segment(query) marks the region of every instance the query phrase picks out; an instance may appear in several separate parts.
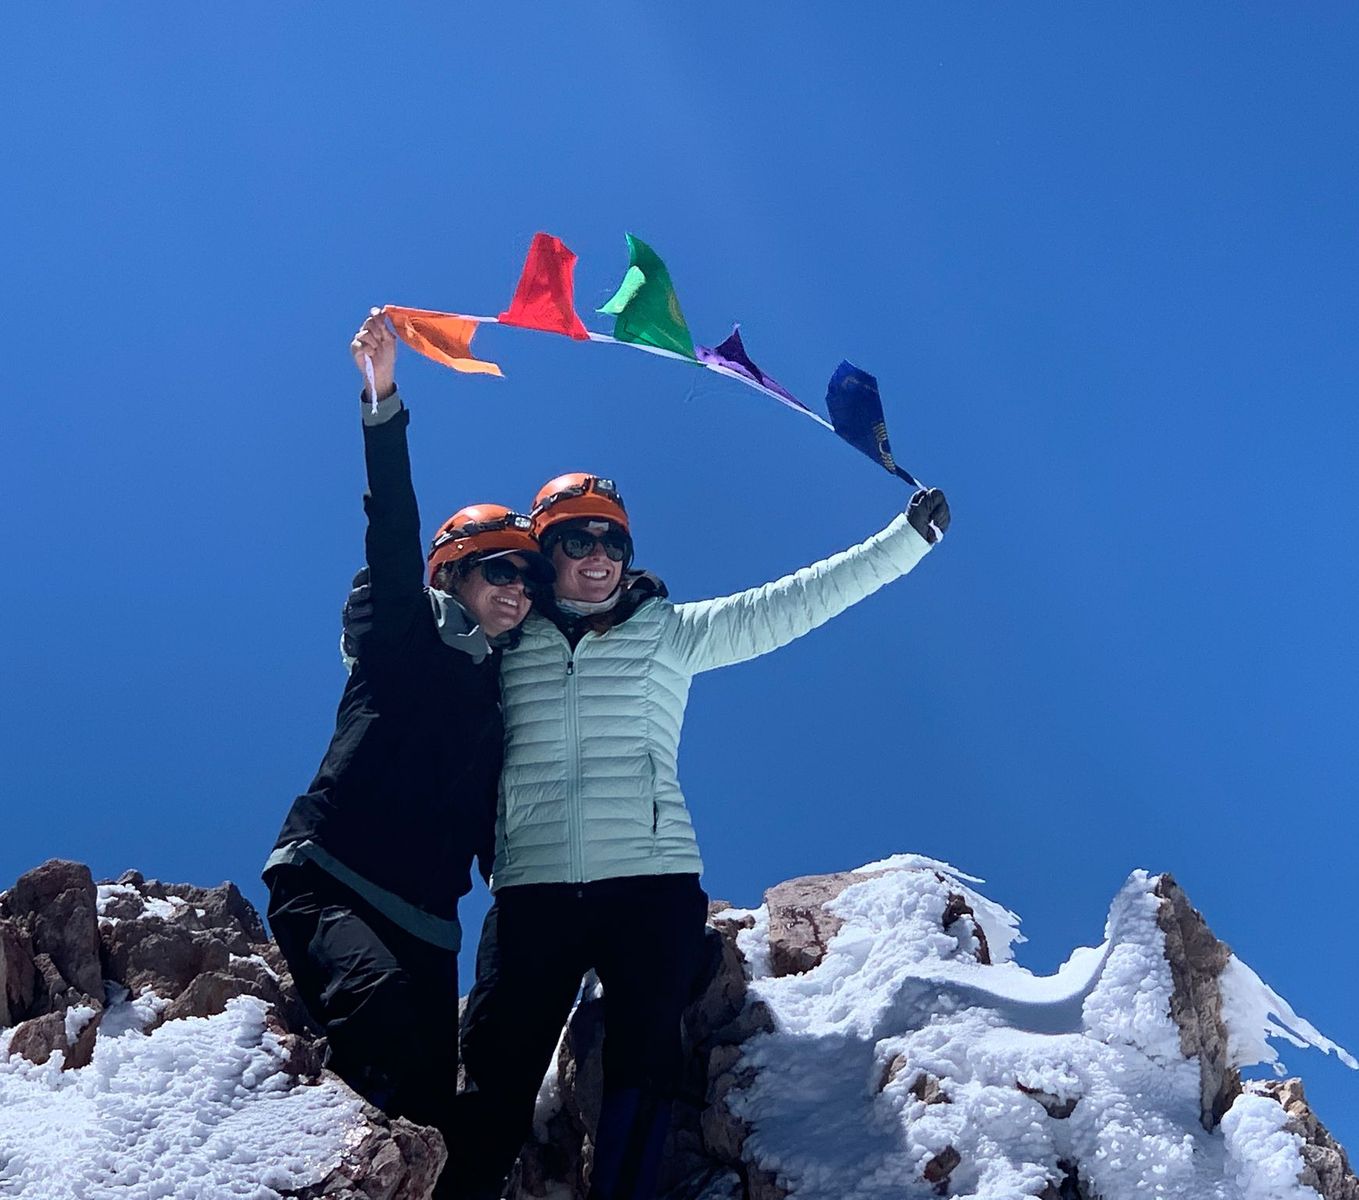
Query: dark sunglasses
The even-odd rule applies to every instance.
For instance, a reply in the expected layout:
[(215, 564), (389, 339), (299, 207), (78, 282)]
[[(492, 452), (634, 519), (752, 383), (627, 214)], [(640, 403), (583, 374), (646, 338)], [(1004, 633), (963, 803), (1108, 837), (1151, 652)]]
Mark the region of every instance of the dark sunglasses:
[(504, 586), (512, 584), (517, 580), (522, 582), (526, 591), (532, 591), (534, 583), (530, 569), (521, 567), (504, 558), (499, 558), (479, 562), (477, 567), (486, 583), (491, 586)]
[(620, 562), (624, 560), (630, 549), (629, 540), (626, 535), (615, 531), (610, 531), (598, 537), (584, 530), (575, 529), (562, 533), (558, 543), (568, 557), (574, 560), (581, 560), (590, 556), (597, 545), (601, 546), (609, 561)]

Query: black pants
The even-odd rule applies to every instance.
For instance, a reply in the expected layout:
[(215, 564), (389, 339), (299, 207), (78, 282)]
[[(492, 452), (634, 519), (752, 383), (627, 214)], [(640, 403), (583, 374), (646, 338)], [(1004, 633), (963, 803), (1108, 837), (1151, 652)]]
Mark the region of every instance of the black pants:
[(437, 1128), (451, 1144), (453, 1103), (458, 1069), (457, 1024), (457, 954), (435, 946), (402, 929), (320, 868), (307, 863), (274, 868), (269, 874), (269, 923), (308, 1011), (327, 1036), (331, 1050), (327, 1065), (363, 1096), (389, 1113)]
[(596, 1144), (592, 1196), (630, 1200), (651, 1194), (681, 1066), (680, 1020), (704, 957), (707, 898), (695, 875), (621, 877), (582, 885), (526, 885), (499, 890), (484, 925), (477, 956), (477, 974), (463, 1022), (462, 1051), (470, 1091), (459, 1099), (457, 1128), (460, 1196), (496, 1198), (530, 1129), (535, 1098), (585, 971), (595, 969), (605, 992), (604, 1103)]

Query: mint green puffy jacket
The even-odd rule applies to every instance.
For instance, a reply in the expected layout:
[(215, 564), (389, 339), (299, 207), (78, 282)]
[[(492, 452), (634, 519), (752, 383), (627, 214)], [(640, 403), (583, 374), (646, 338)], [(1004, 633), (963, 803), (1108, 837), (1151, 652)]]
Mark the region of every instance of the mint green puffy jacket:
[(586, 633), (573, 651), (558, 627), (536, 613), (527, 618), (519, 644), (503, 655), (501, 675), (507, 751), (501, 778), (492, 890), (529, 883), (578, 883), (620, 876), (701, 872), (702, 865), (688, 809), (677, 778), (678, 745), (691, 681), (695, 674), (763, 655), (798, 638), (914, 567), (930, 548), (902, 514), (866, 542), (764, 586), (712, 600), (679, 604), (657, 597), (646, 601), (628, 618), (601, 635)]

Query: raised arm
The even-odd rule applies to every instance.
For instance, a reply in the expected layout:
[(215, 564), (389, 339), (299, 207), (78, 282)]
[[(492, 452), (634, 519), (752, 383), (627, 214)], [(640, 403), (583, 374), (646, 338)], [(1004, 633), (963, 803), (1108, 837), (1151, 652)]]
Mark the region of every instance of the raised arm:
[(946, 530), (949, 518), (947, 504), (941, 492), (918, 493), (907, 513), (900, 514), (887, 527), (860, 544), (768, 584), (729, 596), (675, 606), (675, 618), (666, 645), (691, 674), (744, 661), (774, 650), (807, 633), (895, 579), (909, 572), (930, 550), (930, 539)]
[(378, 401), (375, 407), (366, 387), (362, 399), (364, 446), (368, 487), (363, 500), (367, 516), (366, 549), (372, 610), (372, 631), (379, 636), (404, 634), (415, 609), (424, 602), (424, 560), (418, 506), (412, 481), (406, 431), (410, 420), (394, 383), (395, 337), (378, 311), (374, 310), (350, 344), (358, 370), (366, 376), (365, 356), (371, 359)]

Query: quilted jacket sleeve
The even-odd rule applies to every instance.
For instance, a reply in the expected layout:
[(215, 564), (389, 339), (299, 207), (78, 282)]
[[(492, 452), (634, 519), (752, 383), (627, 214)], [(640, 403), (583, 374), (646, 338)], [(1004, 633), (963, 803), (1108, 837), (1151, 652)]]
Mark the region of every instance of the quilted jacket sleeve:
[(738, 663), (774, 650), (805, 634), (912, 569), (931, 547), (909, 524), (903, 513), (867, 541), (770, 583), (728, 596), (676, 606), (666, 640), (668, 649), (690, 674)]

